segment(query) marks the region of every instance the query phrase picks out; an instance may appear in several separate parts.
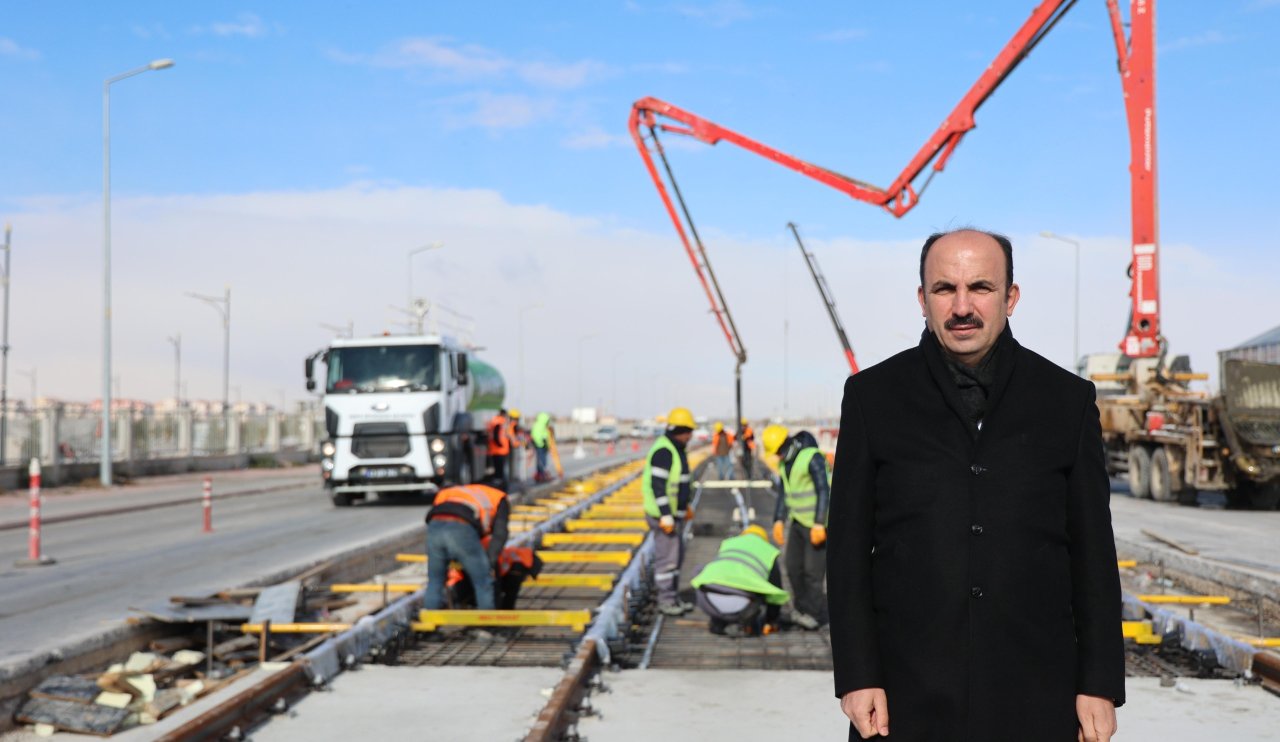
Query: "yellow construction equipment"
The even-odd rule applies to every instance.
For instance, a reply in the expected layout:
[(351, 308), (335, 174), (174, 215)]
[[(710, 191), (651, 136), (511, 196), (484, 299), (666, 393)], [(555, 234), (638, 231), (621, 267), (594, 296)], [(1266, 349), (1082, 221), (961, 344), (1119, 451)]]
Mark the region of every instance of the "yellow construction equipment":
[(431, 632), (443, 626), (530, 627), (563, 626), (578, 632), (584, 631), (592, 618), (589, 610), (428, 610), (422, 610), (419, 614), (419, 621), (410, 625), (414, 631)]

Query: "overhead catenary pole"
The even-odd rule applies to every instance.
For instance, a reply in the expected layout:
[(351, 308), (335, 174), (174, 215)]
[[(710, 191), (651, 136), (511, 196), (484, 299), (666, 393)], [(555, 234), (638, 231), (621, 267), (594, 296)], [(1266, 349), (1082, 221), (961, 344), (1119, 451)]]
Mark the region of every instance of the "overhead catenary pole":
[(6, 453), (7, 437), (8, 405), (7, 390), (9, 341), (9, 316), (11, 225), (6, 223), (3, 248), (4, 252), (4, 268), (3, 275), (0, 279), (3, 283), (4, 296), (3, 301), (4, 306), (3, 337), (0, 341), (0, 466), (4, 466)]
[(110, 88), (111, 84), (148, 71), (161, 70), (174, 66), (172, 59), (157, 59), (144, 66), (107, 78), (103, 85), (103, 246), (104, 261), (103, 282), (103, 360), (100, 461), (100, 482), (105, 487), (112, 486), (111, 393), (112, 367), (111, 349), (111, 276), (110, 141)]

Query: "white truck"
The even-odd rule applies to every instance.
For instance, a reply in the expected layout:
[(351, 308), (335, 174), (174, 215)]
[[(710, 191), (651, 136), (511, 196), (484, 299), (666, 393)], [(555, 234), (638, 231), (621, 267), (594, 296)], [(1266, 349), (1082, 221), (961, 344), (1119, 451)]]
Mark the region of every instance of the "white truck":
[(382, 336), (338, 340), (305, 360), (306, 387), (310, 392), (316, 390), (315, 361), (322, 360), (326, 366), (323, 391), (326, 437), (321, 446), (321, 474), (335, 506), (346, 507), (356, 499), (408, 493), (432, 494), (446, 484), (467, 484), (482, 477), (486, 464), (486, 426), (502, 405), (505, 390), (502, 377), (495, 369), (469, 356), (468, 349), (451, 337), (436, 335)]

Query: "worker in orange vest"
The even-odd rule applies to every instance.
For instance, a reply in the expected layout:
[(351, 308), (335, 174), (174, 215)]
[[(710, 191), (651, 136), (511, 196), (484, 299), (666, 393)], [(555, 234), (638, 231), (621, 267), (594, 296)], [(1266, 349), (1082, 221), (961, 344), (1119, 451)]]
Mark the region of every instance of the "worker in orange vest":
[(492, 467), (494, 480), (499, 486), (506, 487), (508, 479), (508, 463), (512, 448), (510, 429), (510, 423), (506, 409), (500, 409), (487, 425), (487, 456)]
[(755, 455), (756, 444), (754, 432), (746, 418), (741, 418), (740, 423), (739, 441), (741, 441), (743, 454), (743, 468), (749, 480), (753, 477), (753, 467)]
[(505, 492), (494, 487), (474, 484), (445, 488), (438, 493), (426, 516), (426, 547), (428, 578), (423, 608), (438, 609), (444, 606), (444, 594), (450, 562), (457, 561), (474, 587), (477, 609), (490, 610), (495, 609), (495, 591), (494, 568), (507, 542), (510, 505)]
[(727, 480), (732, 478), (733, 468), (731, 457), (734, 435), (725, 429), (722, 423), (716, 421), (712, 438), (712, 453), (718, 472), (719, 479)]

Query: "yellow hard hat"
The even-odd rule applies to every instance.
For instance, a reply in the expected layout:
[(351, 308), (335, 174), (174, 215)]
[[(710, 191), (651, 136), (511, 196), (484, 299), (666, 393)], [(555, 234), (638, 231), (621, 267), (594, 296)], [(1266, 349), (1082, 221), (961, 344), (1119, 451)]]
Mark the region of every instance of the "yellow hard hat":
[(740, 423), (743, 427), (748, 425), (748, 421), (745, 417), (740, 419)]
[(667, 416), (667, 423), (668, 427), (684, 427), (692, 429), (696, 427), (696, 423), (690, 410), (682, 407), (676, 407), (671, 410)]
[(508, 413), (509, 417), (518, 419), (522, 416), (519, 410), (515, 408), (511, 408)]
[(718, 433), (723, 431), (723, 424), (720, 422), (716, 422), (714, 425), (714, 431)]
[(764, 449), (769, 455), (775, 455), (790, 433), (785, 426), (774, 424), (766, 427), (762, 433), (762, 441)]
[(742, 535), (752, 534), (763, 540), (768, 541), (768, 537), (764, 528), (756, 524), (751, 524), (743, 530)]

